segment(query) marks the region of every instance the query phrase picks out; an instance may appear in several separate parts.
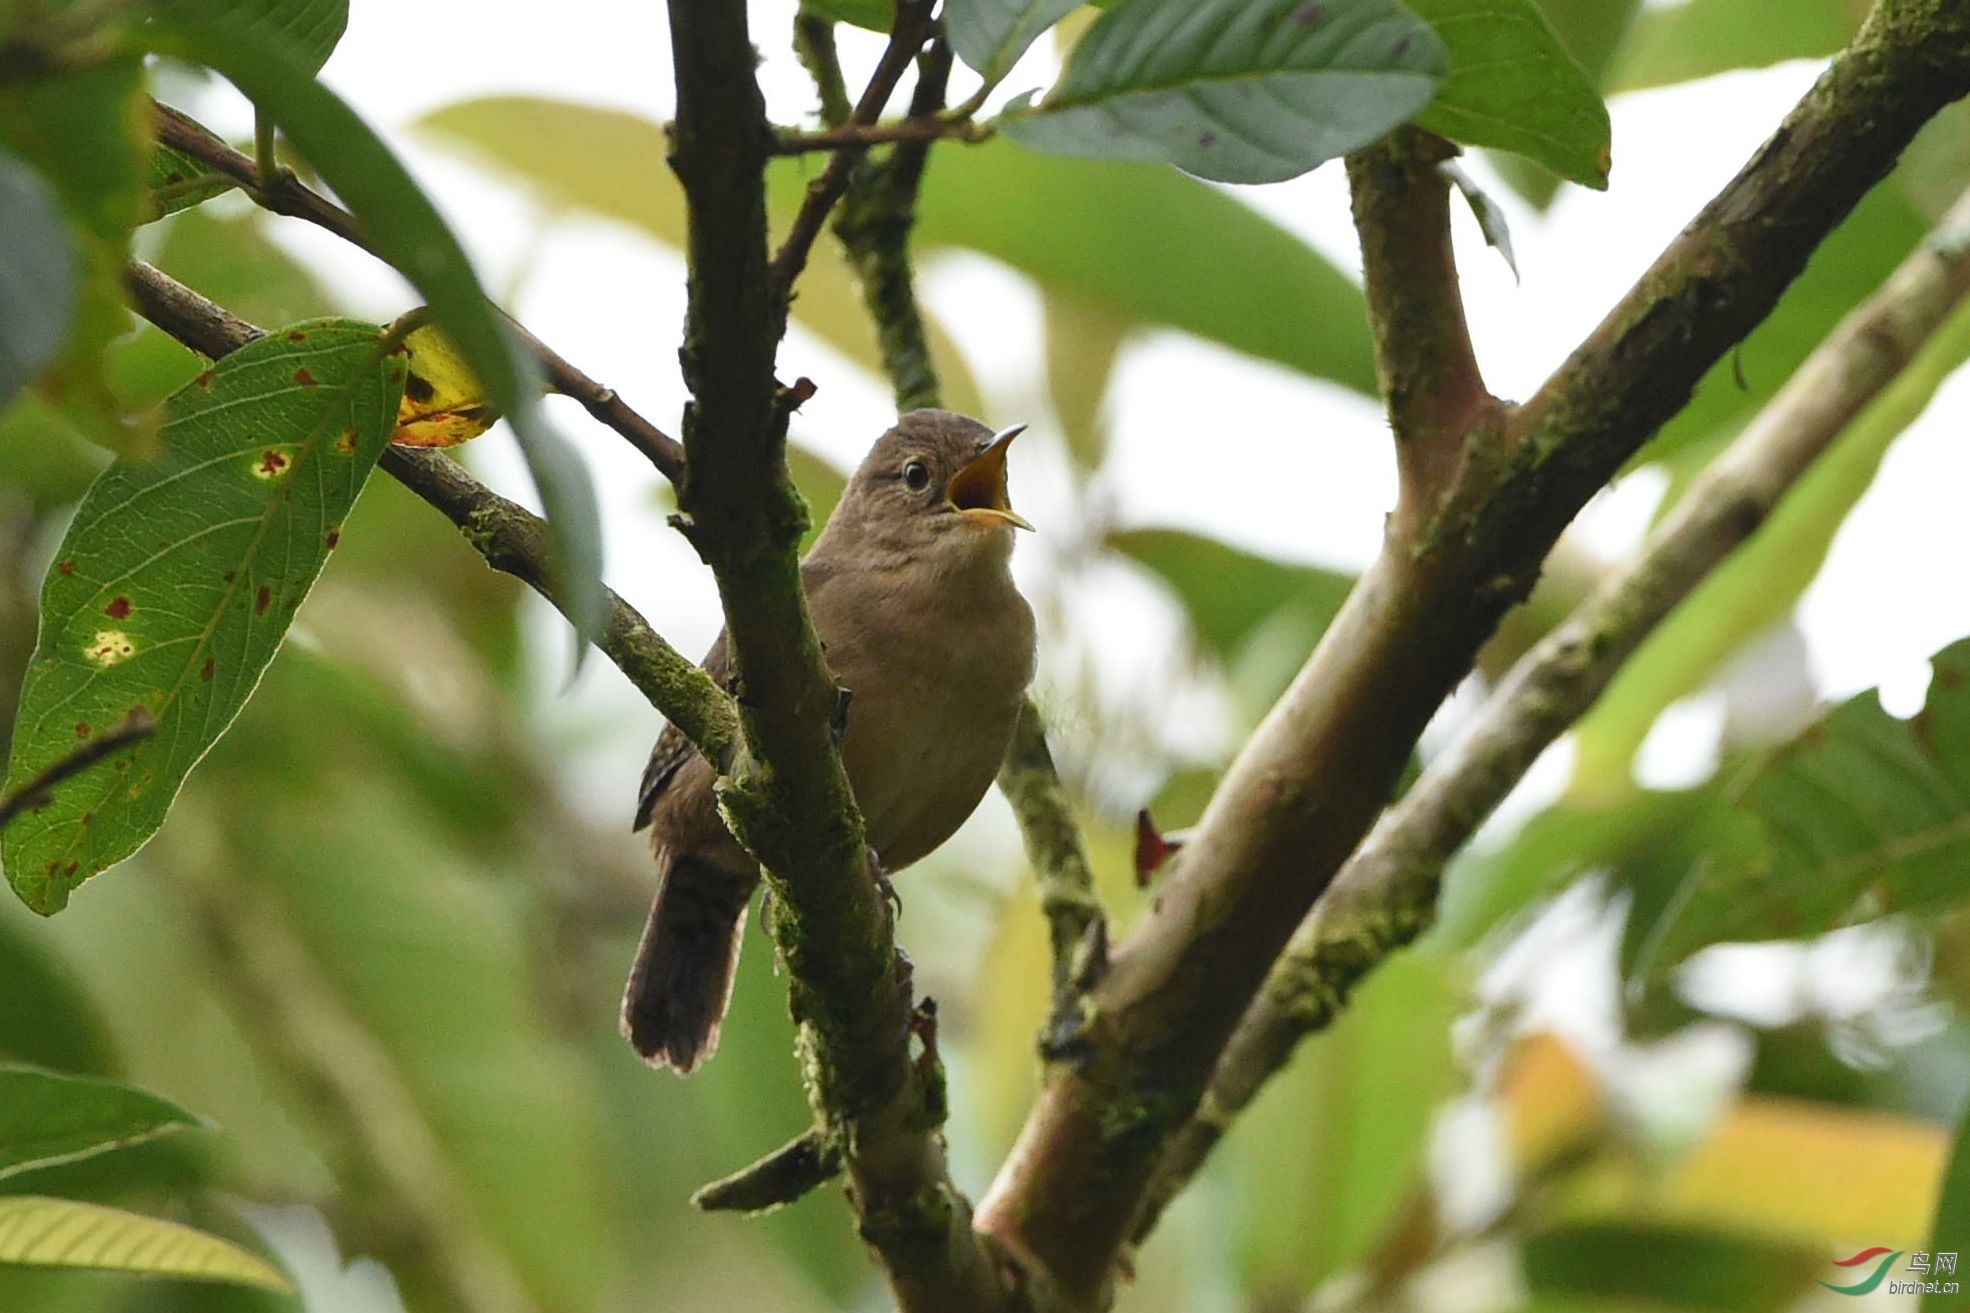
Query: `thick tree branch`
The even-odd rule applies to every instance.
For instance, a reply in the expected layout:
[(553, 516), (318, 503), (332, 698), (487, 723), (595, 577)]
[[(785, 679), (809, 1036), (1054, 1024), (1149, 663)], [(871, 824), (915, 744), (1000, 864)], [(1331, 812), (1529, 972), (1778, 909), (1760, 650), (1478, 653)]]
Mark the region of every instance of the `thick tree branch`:
[(1552, 742), (1586, 712), (1645, 638), (1736, 546), (1754, 533), (1784, 495), (1970, 299), (1970, 193), (1965, 194), (1919, 249), (1819, 347), (1738, 439), (1701, 474), (1636, 558), (1516, 663), (1462, 737), (1430, 766), (1343, 869), (1299, 930), (1227, 1047), (1199, 1113), (1172, 1141), (1137, 1236), (1146, 1233), (1163, 1204), (1183, 1187), (1232, 1121), (1304, 1037), (1329, 1023), (1361, 976), (1431, 923), (1443, 868)]
[[(565, 614), (568, 607), (553, 570), (545, 520), (492, 492), (454, 461), (438, 452), (391, 446), (385, 450), (380, 467), (453, 521), (492, 567), (522, 580)], [(738, 742), (738, 717), (730, 699), (695, 665), (672, 648), (634, 609), (610, 590), (600, 650), (658, 710), (675, 723), (714, 763), (730, 761)], [(126, 270), (126, 284), (139, 315), (199, 354), (215, 360), (264, 335), (263, 331), (145, 263), (137, 260)]]
[[(910, 1048), (913, 1000), (907, 964), (895, 950), (890, 910), (878, 888), (833, 731), (838, 692), (827, 677), (800, 585), (796, 555), (806, 515), (784, 466), (785, 402), (772, 373), (791, 283), (834, 196), (813, 191), (780, 262), (767, 263), (764, 170), (771, 147), (743, 0), (670, 0), (670, 17), (678, 102), (672, 164), (684, 188), (689, 216), (690, 297), (682, 364), (694, 398), (684, 419), (690, 474), (679, 496), (687, 534), (716, 575), (744, 697), (739, 702), (747, 751), (720, 794), (725, 816), (767, 872), (779, 909), (771, 924), (784, 965), (820, 1135), (839, 1140), (861, 1232), (883, 1264), (903, 1310), (998, 1310), (1012, 1304), (994, 1257), (971, 1230), (969, 1205), (949, 1180), (940, 1128), (944, 1112), (942, 1074), (932, 1049), (913, 1061)], [(856, 111), (873, 120), (919, 42), (928, 5), (906, 0), (898, 11), (898, 38)]]
[[(229, 177), (259, 204), (273, 212), (306, 220), (372, 254), (373, 250), (353, 216), (301, 183), (290, 171), (283, 170), (265, 187), (254, 161), (178, 111), (160, 104), (154, 106), (154, 122), (159, 142)], [(626, 439), (674, 486), (683, 482), (683, 447), (626, 404), (616, 392), (584, 373), (510, 318), (508, 322), (540, 366), (553, 389), (581, 403), (591, 416)]]
[(1434, 512), (1394, 539), (1360, 582), (1300, 675), (1234, 761), (1161, 898), (1091, 996), (1087, 1057), (1057, 1064), (1012, 1156), (980, 1209), (980, 1224), (1083, 1304), (1102, 1300), (1165, 1143), (1196, 1110), (1220, 1054), (1292, 933), (1384, 805), (1417, 736), (1508, 605), (1522, 598), (1560, 530), (1586, 500), (1679, 407), (1711, 366), (1767, 314), (1818, 244), (1886, 172), (1923, 122), (1970, 87), (1970, 8), (1950, 0), (1882, 0), (1851, 47), (1835, 61), (1787, 121), (1494, 442), (1476, 443)]
[(1419, 129), (1405, 128), (1346, 162), (1362, 250), (1365, 288), (1376, 347), (1378, 376), (1395, 437), (1401, 484), (1397, 531), (1404, 534), (1431, 511), (1462, 465), (1466, 438), (1485, 424), (1502, 429), (1503, 408), (1485, 388), (1468, 331), (1451, 241), (1448, 183), (1439, 166), (1457, 154), (1451, 143)]

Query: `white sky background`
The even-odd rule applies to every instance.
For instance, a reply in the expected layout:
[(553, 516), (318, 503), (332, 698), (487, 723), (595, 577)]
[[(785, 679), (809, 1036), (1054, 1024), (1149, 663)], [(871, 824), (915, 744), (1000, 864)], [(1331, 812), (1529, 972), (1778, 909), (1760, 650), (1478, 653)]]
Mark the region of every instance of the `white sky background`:
[[(668, 117), (673, 100), (662, 6), (618, 0), (559, 0), (552, 8), (484, 0), (355, 1), (350, 29), (324, 76), (401, 151), (480, 261), (487, 280), (544, 339), (673, 432), (683, 399), (674, 356), (684, 310), (681, 258), (613, 225), (543, 219), (513, 188), (421, 143), (402, 129), (422, 112), (469, 96), (529, 92)], [(1394, 488), (1392, 458), (1379, 410), (1364, 399), (1173, 333), (1149, 333), (1126, 350), (1108, 398), (1113, 450), (1099, 497), (1117, 522), (1186, 526), (1278, 556), (1359, 568), (1371, 559)], [(1614, 101), (1613, 189), (1601, 195), (1570, 187), (1546, 216), (1532, 214), (1501, 184), (1489, 189), (1510, 212), (1523, 283), (1517, 283), (1460, 210), (1457, 238), (1473, 335), (1493, 391), (1526, 397), (1764, 138), (1818, 70), (1797, 64)], [(1913, 709), (1928, 653), (1970, 632), (1970, 591), (1956, 582), (1970, 550), (1970, 520), (1959, 509), (1970, 480), (1970, 446), (1961, 441), (1970, 387), (1960, 375), (1894, 449), (1800, 609), (1813, 670), (1832, 697), (1887, 682), (1896, 710)], [(657, 478), (626, 446), (559, 399), (555, 410), (594, 468), (604, 502), (610, 582), (687, 653), (706, 647), (719, 622), (708, 575), (653, 508)], [(988, 423), (1031, 418), (1044, 433), (1038, 300), (1026, 281), (979, 257), (928, 261), (923, 292), (961, 341), (993, 407)], [(545, 718), (572, 748), (576, 798), (605, 818), (621, 811), (656, 722), (629, 687), (597, 661)], [(812, 374), (822, 389), (796, 420), (795, 435), (848, 467), (892, 418), (887, 388), (796, 332), (782, 356), (782, 375)], [(1292, 183), (1235, 192), (1354, 272), (1358, 268), (1341, 169), (1332, 164)], [(1116, 571), (1068, 599), (1105, 632), (1134, 637), (1099, 657), (1125, 688), (1170, 622), (1154, 591)], [(385, 317), (410, 303), (395, 275), (305, 225), (278, 224), (278, 235), (362, 307)], [(1046, 534), (1075, 531), (1063, 456), (1030, 438), (1014, 459), (1013, 499), (1045, 532), (1022, 546), (1027, 571), (1044, 560)], [(770, 110), (779, 122), (803, 122), (812, 92), (785, 45), (793, 3), (753, 4)], [(1615, 496), (1591, 506), (1581, 528), (1596, 549), (1615, 554), (1636, 540), (1652, 504), (1650, 495)], [(1719, 717), (1688, 715), (1648, 755), (1666, 781), (1702, 769)], [(495, 435), (474, 448), (479, 467), (510, 495), (531, 496), (510, 447)], [(563, 644), (545, 610), (536, 617), (545, 691), (560, 687)], [(1040, 49), (1005, 84), (1008, 94), (1047, 81), (1052, 56)], [(224, 131), (244, 131), (247, 113), (217, 92), (202, 107)], [(874, 38), (845, 40), (852, 85), (876, 52)]]

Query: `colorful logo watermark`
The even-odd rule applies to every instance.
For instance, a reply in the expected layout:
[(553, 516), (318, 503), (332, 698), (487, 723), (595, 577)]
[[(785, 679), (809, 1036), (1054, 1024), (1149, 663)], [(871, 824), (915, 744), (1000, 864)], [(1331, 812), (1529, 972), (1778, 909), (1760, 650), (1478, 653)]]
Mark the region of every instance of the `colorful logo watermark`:
[(1823, 1281), (1818, 1283), (1836, 1293), (1851, 1296), (1862, 1296), (1872, 1293), (1887, 1280), (1889, 1294), (1938, 1294), (1953, 1295), (1959, 1293), (1959, 1282), (1936, 1279), (1955, 1275), (1958, 1257), (1957, 1252), (1935, 1253), (1917, 1251), (1910, 1255), (1906, 1270), (1918, 1279), (1898, 1280), (1889, 1277), (1890, 1270), (1905, 1251), (1891, 1250), (1885, 1246), (1875, 1246), (1835, 1262), (1837, 1267), (1857, 1269), (1873, 1263), (1872, 1270), (1853, 1283), (1844, 1285)]

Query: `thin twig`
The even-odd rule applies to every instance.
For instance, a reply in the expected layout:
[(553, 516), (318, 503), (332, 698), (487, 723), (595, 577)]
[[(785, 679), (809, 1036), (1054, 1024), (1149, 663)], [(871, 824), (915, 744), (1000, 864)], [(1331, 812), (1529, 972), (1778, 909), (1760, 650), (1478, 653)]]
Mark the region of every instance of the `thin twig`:
[[(551, 560), (545, 521), (488, 489), (454, 461), (438, 452), (391, 446), (385, 450), (380, 467), (453, 521), (490, 565), (525, 582), (565, 614), (566, 608)], [(704, 672), (665, 642), (633, 608), (612, 591), (607, 591), (607, 615), (598, 645), (606, 657), (715, 764), (729, 760), (738, 740), (736, 715), (730, 699)], [(265, 335), (263, 331), (139, 260), (126, 269), (126, 287), (139, 314), (190, 349), (216, 360)]]
[(49, 801), (56, 786), (112, 755), (119, 750), (147, 738), (156, 731), (156, 722), (149, 712), (135, 707), (122, 722), (58, 759), (0, 800), (0, 829), (24, 812), (42, 806)]
[[(264, 187), (255, 162), (179, 111), (161, 104), (153, 105), (158, 141), (235, 181), (257, 203), (271, 211), (309, 222), (368, 252), (375, 252), (353, 216), (300, 182), (290, 170), (282, 170)], [(634, 410), (613, 390), (590, 377), (508, 316), (510, 326), (541, 366), (552, 388), (582, 404), (592, 417), (624, 438), (675, 486), (681, 486), (685, 475), (683, 446)]]
[(776, 155), (795, 155), (822, 151), (867, 149), (877, 145), (915, 141), (953, 140), (970, 144), (981, 142), (995, 134), (990, 125), (937, 115), (867, 124), (852, 124), (822, 131), (782, 130), (775, 135), (773, 150)]
[[(866, 146), (856, 145), (835, 150), (822, 174), (810, 183), (797, 216), (772, 262), (772, 278), (784, 301), (788, 297), (833, 206), (848, 186), (856, 163)], [(922, 45), (928, 32), (934, 0), (897, 0), (889, 41), (866, 88), (856, 104), (848, 127), (874, 124)]]
[(1187, 1182), (1229, 1124), (1304, 1038), (1329, 1023), (1359, 978), (1430, 923), (1443, 867), (1553, 741), (1586, 712), (1645, 638), (1735, 547), (1753, 534), (1788, 491), (1970, 297), (1970, 198), (1968, 191), (1920, 247), (1818, 347), (1740, 437), (1705, 469), (1634, 559), (1517, 662), (1473, 722), (1390, 811), (1301, 926), (1223, 1055), (1200, 1114), (1173, 1139), (1137, 1236), (1147, 1233), (1162, 1205)]

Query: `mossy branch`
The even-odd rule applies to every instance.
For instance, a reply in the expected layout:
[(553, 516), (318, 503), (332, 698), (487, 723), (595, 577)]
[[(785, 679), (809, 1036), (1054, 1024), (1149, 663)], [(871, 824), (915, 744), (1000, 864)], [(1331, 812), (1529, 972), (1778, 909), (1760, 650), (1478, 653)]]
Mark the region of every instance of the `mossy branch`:
[(1299, 675), (1234, 761), (1161, 897), (1091, 995), (1086, 1058), (1055, 1067), (1007, 1165), (980, 1206), (979, 1222), (1026, 1264), (1048, 1272), (1072, 1301), (1096, 1305), (1108, 1296), (1118, 1258), (1153, 1187), (1162, 1148), (1193, 1119), (1227, 1045), (1286, 944), (1386, 804), (1417, 737), (1506, 609), (1524, 596), (1561, 529), (1659, 426), (1685, 404), (1698, 380), (1770, 311), (1815, 249), (1886, 172), (1919, 128), (1970, 86), (1970, 8), (1951, 0), (1881, 0), (1861, 31), (1779, 129), (1532, 399), (1490, 429), (1484, 406), (1424, 513), (1400, 522)]

